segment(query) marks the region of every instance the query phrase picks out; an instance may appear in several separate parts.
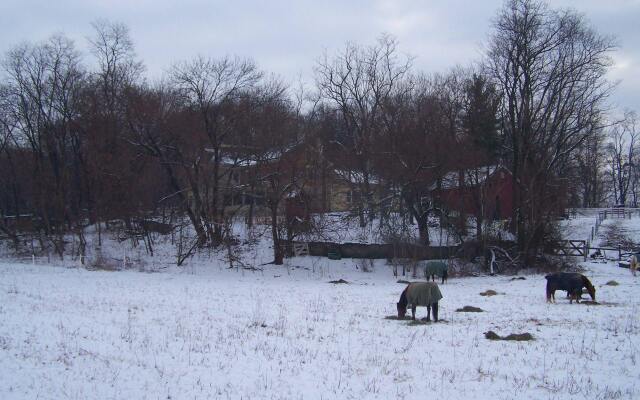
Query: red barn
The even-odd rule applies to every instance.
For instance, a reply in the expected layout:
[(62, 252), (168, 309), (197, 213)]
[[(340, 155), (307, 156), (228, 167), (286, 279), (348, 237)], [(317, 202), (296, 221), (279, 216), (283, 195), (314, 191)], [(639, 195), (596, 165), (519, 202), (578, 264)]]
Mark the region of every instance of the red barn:
[(487, 220), (508, 219), (512, 217), (513, 207), (513, 176), (507, 168), (495, 165), (478, 167), (457, 171), (451, 171), (444, 176), (441, 181), (432, 186), (432, 195), (436, 204), (449, 210), (461, 214), (480, 216)]

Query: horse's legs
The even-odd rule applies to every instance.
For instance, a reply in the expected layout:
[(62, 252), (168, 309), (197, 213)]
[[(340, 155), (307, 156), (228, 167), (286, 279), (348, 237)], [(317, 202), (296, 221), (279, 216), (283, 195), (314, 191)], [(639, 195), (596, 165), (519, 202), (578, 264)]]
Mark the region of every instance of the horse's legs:
[(430, 321), (431, 305), (427, 305), (427, 321)]
[(434, 321), (437, 322), (438, 322), (438, 309), (439, 307), (438, 302), (434, 302), (436, 303), (433, 303), (433, 311)]
[(415, 320), (416, 308), (416, 306), (414, 305), (412, 305), (412, 320)]

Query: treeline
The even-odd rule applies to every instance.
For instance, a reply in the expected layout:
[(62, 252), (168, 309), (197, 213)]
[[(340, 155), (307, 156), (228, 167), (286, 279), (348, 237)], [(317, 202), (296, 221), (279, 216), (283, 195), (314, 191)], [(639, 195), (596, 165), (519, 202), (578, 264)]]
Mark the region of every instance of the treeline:
[[(605, 102), (612, 88), (605, 79), (614, 40), (594, 31), (578, 12), (552, 9), (539, 1), (511, 0), (498, 12), (484, 57), (474, 68), (455, 68), (446, 74), (427, 75), (415, 70), (411, 59), (401, 55), (394, 38), (383, 34), (371, 47), (347, 43), (342, 50), (322, 56), (314, 70), (316, 88), (299, 90), (261, 70), (252, 60), (231, 56), (216, 58), (198, 57), (174, 64), (160, 82), (147, 82), (142, 62), (138, 60), (126, 25), (97, 21), (89, 47), (96, 68), (89, 68), (71, 40), (58, 34), (41, 43), (17, 45), (3, 57), (0, 101), (0, 216), (30, 215), (37, 222), (41, 247), (51, 246), (61, 257), (65, 250), (64, 234), (74, 233), (82, 240), (86, 227), (120, 219), (126, 225), (169, 210), (186, 216), (195, 235), (189, 248), (221, 245), (229, 236), (229, 212), (225, 202), (238, 190), (238, 172), (243, 170), (242, 190), (259, 188), (271, 216), (275, 263), (281, 263), (284, 255), (279, 242), (292, 237), (291, 227), (278, 222), (285, 200), (309, 186), (315, 177), (308, 169), (323, 169), (319, 149), (330, 149), (346, 161), (354, 191), (353, 211), (363, 226), (391, 212), (401, 211), (417, 223), (422, 243), (429, 243), (428, 217), (443, 210), (426, 199), (447, 173), (465, 170), (472, 167), (501, 164), (510, 170), (514, 177), (512, 225), (522, 255), (536, 254), (563, 206), (597, 206), (605, 197), (603, 144), (606, 127)], [(0, 217), (0, 232), (18, 244), (17, 228)], [(307, 148), (304, 169), (297, 158), (284, 156), (300, 146)], [(478, 234), (489, 215), (476, 214)], [(373, 195), (383, 187), (385, 196)]]

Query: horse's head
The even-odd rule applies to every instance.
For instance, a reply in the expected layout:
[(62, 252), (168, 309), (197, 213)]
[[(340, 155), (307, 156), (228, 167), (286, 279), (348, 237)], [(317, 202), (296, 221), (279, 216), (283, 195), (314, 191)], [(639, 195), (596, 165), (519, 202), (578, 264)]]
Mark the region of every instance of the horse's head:
[(596, 299), (596, 294), (595, 296), (596, 291), (595, 287), (592, 284), (588, 278), (583, 275), (582, 278), (584, 287), (586, 288), (589, 294), (593, 301), (597, 300)]
[(589, 282), (589, 283), (586, 287), (589, 294), (592, 299), (592, 301), (595, 301), (596, 299), (596, 290), (594, 286)]
[(406, 305), (402, 305), (399, 301), (397, 304), (398, 319), (402, 319), (405, 317), (407, 309)]

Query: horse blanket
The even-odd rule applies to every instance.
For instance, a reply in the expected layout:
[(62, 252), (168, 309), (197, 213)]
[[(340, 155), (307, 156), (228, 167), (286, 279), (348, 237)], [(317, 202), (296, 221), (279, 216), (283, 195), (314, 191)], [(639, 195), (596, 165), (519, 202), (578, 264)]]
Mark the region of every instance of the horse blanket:
[(441, 293), (437, 284), (433, 282), (413, 282), (406, 289), (407, 303), (413, 306), (429, 306), (443, 298)]
[(448, 273), (448, 266), (446, 262), (440, 261), (428, 261), (425, 265), (425, 275), (428, 276), (436, 275), (441, 277), (447, 273)]

